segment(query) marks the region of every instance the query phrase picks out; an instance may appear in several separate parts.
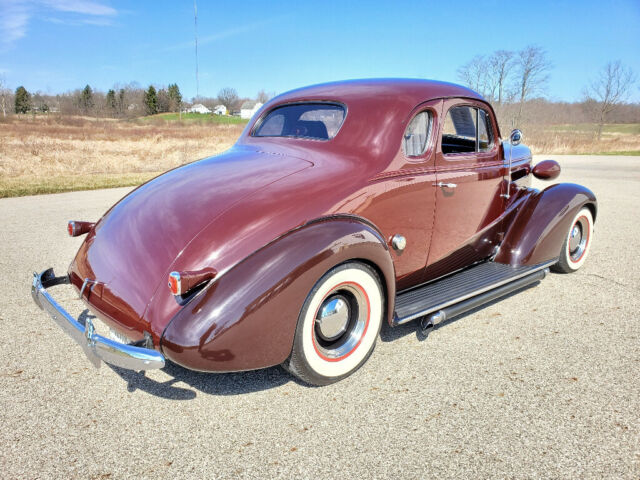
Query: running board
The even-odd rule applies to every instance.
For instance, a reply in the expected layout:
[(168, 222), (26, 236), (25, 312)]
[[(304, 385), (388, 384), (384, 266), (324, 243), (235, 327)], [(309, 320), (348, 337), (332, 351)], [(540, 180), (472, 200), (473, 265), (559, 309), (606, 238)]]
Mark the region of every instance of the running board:
[(513, 267), (505, 264), (490, 262), (483, 263), (444, 278), (407, 291), (400, 292), (396, 297), (393, 325), (401, 325), (417, 318), (428, 316), (432, 322), (438, 323), (458, 315), (543, 279), (556, 260), (532, 266), (519, 266)]

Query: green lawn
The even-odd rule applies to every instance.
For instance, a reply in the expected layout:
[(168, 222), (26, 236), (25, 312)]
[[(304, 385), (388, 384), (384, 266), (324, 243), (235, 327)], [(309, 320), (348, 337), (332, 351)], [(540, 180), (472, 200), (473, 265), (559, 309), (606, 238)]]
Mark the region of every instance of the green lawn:
[(233, 116), (192, 113), (184, 113), (180, 115), (179, 113), (164, 113), (151, 116), (143, 117), (137, 120), (143, 122), (153, 122), (159, 120), (170, 122), (181, 121), (184, 123), (195, 124), (224, 124), (243, 125), (249, 122), (248, 120)]

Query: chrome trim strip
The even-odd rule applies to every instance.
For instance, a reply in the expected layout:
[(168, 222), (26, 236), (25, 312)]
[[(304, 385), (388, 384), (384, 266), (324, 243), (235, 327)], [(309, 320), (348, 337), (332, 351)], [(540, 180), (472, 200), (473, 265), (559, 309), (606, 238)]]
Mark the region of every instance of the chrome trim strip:
[(521, 274), (499, 282), (485, 286), (468, 294), (452, 300), (418, 312), (407, 317), (394, 319), (393, 325), (396, 326), (405, 324), (412, 320), (445, 308), (463, 301), (507, 284), (519, 279), (533, 274), (539, 271), (549, 267), (557, 263), (557, 259), (539, 265), (535, 268), (527, 271)]
[(93, 365), (98, 369), (102, 361), (112, 365), (133, 370), (147, 370), (165, 367), (165, 358), (161, 353), (155, 350), (126, 344), (111, 340), (95, 333), (93, 324), (90, 319), (86, 319), (86, 325), (81, 324), (60, 306), (46, 290), (50, 286), (70, 283), (68, 277), (55, 277), (52, 268), (38, 274), (34, 272), (31, 291), (35, 303), (50, 315), (53, 320), (61, 327), (64, 332), (80, 345)]

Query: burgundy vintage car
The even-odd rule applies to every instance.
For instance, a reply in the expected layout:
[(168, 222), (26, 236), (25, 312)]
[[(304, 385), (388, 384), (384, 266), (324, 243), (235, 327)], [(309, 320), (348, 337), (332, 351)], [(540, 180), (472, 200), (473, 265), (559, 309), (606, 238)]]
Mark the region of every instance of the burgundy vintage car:
[[(415, 320), (425, 335), (439, 323), (543, 279), (550, 269), (568, 273), (579, 269), (588, 255), (598, 205), (590, 190), (575, 184), (554, 184), (541, 191), (531, 188), (531, 176), (552, 181), (560, 172), (559, 164), (548, 159), (533, 166), (530, 150), (521, 144), (518, 129), (503, 142), (492, 106), (474, 91), (452, 84), (432, 81), (386, 79), (337, 82), (303, 88), (279, 95), (261, 108), (230, 151), (176, 168), (140, 186), (117, 203), (96, 223), (73, 221), (68, 226), (70, 236), (87, 235), (66, 275), (57, 278), (51, 269), (34, 275), (32, 291), (35, 302), (78, 342), (96, 367), (102, 362), (137, 370), (163, 367), (167, 359), (188, 369), (213, 372), (241, 371), (279, 365), (309, 384), (324, 385), (340, 380), (361, 367), (373, 351), (383, 321), (394, 327)], [(96, 333), (92, 319), (75, 320), (46, 290), (54, 285), (71, 283), (89, 309), (111, 329), (111, 339)]]

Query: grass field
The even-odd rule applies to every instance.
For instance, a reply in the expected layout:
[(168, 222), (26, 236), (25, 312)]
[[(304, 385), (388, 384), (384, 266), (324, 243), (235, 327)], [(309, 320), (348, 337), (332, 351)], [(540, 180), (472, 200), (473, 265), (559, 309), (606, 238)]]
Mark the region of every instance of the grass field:
[[(628, 124), (609, 124), (603, 126), (603, 135), (606, 136), (633, 135), (640, 135), (640, 123), (632, 123)], [(570, 125), (553, 125), (548, 127), (550, 131), (593, 134), (597, 128), (595, 124), (572, 124)]]
[(630, 124), (612, 124), (604, 125), (601, 141), (597, 141), (596, 136), (597, 126), (593, 124), (581, 124), (534, 126), (523, 130), (525, 137), (524, 143), (530, 146), (534, 153), (579, 154), (630, 155), (640, 155), (640, 123)]
[(219, 115), (213, 115), (194, 113), (164, 113), (156, 115), (144, 117), (136, 120), (139, 123), (146, 124), (150, 123), (154, 124), (163, 123), (169, 123), (182, 122), (186, 124), (210, 124), (233, 125), (246, 125), (248, 120), (233, 116)]
[[(208, 156), (216, 154), (232, 146), (246, 125), (246, 121), (233, 117), (193, 114), (163, 114), (134, 120), (97, 119), (82, 117), (32, 116), (0, 118), (0, 197), (137, 185), (171, 168)], [(526, 143), (537, 154), (599, 154), (640, 155), (640, 124), (606, 125), (600, 143), (595, 140), (595, 125), (562, 125), (522, 127)]]
[(0, 197), (18, 196), (44, 193), (134, 185), (139, 184), (169, 169), (222, 151), (232, 146), (244, 128), (244, 124), (229, 124), (158, 120), (150, 121), (124, 121), (57, 116), (39, 117), (14, 117), (0, 123)]

